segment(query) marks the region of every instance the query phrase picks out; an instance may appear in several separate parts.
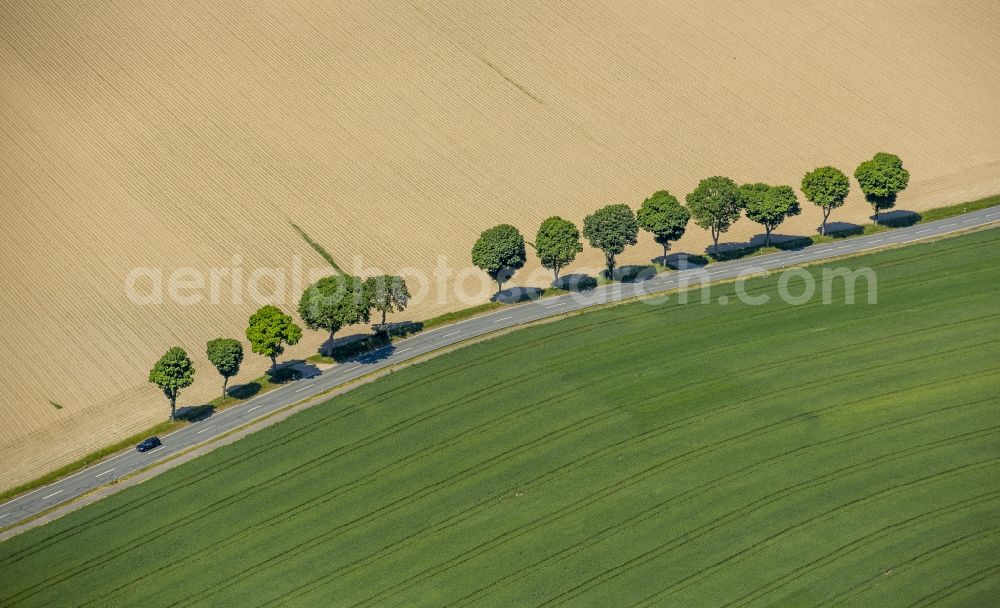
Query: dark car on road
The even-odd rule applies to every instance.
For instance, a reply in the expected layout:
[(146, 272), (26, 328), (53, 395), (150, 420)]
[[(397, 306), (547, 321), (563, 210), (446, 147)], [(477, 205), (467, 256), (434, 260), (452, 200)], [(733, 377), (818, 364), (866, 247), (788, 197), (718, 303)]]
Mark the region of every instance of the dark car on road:
[(161, 440), (157, 437), (154, 436), (146, 439), (136, 445), (136, 450), (139, 452), (145, 452), (154, 449), (162, 444)]

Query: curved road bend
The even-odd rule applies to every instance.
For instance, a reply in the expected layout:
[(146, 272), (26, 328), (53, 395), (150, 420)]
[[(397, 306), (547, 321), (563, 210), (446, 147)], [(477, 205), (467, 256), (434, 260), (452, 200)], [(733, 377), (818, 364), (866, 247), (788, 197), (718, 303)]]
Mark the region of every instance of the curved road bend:
[(319, 375), (290, 383), (165, 436), (163, 446), (145, 453), (128, 450), (72, 475), (20, 496), (0, 505), (0, 528), (4, 528), (75, 498), (96, 488), (247, 424), (263, 416), (375, 371), (398, 364), (443, 347), (505, 328), (597, 305), (673, 289), (686, 284), (696, 287), (700, 284), (694, 277), (699, 273), (712, 281), (730, 279), (746, 274), (823, 260), (931, 238), (1000, 221), (1000, 206), (941, 220), (825, 244), (715, 264), (699, 269), (683, 270), (656, 276), (641, 283), (613, 283), (589, 292), (552, 297), (519, 305), (420, 333), (354, 361), (332, 367)]

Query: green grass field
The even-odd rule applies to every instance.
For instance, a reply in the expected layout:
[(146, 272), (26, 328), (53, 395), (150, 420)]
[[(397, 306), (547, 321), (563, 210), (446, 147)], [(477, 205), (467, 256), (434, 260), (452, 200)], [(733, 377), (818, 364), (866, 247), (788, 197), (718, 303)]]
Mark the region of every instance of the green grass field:
[[(878, 274), (878, 303), (823, 304), (818, 297), (805, 305), (685, 304), (627, 304), (525, 329), (412, 366), (0, 545), (0, 605), (71, 606), (739, 606), (989, 606), (1000, 592), (1000, 229), (833, 263), (837, 266), (871, 266)], [(775, 295), (776, 277), (749, 280), (748, 291)], [(729, 284), (712, 289), (712, 297), (734, 294)]]

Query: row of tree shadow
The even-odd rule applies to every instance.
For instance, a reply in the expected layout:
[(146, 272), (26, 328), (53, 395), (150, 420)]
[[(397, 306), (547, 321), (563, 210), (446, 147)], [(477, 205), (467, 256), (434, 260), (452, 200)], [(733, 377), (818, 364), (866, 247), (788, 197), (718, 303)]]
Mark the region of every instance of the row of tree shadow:
[[(651, 259), (650, 264), (626, 265), (615, 268), (612, 276), (604, 278), (623, 283), (633, 283), (652, 279), (663, 267), (679, 270), (702, 267), (713, 261), (729, 261), (752, 255), (765, 247), (765, 235), (754, 235), (749, 241), (720, 243), (717, 248), (712, 246), (706, 247), (704, 254), (676, 253)], [(393, 339), (405, 337), (420, 332), (424, 323), (411, 321), (384, 324), (373, 334), (360, 333), (326, 340), (320, 347), (318, 352), (338, 363), (353, 361), (372, 363), (387, 358), (394, 352)], [(320, 373), (319, 367), (309, 361), (298, 359), (289, 361), (267, 372), (268, 384), (277, 385), (312, 377)], [(496, 293), (490, 301), (506, 304), (514, 304), (539, 299), (548, 290), (535, 287), (512, 287)], [(577, 273), (562, 276), (550, 287), (569, 292), (585, 292), (595, 289), (599, 284), (598, 277)], [(913, 226), (923, 218), (919, 213), (906, 210), (894, 210), (879, 215), (876, 225), (893, 228)], [(772, 234), (770, 247), (782, 250), (798, 250), (813, 244), (811, 236)], [(194, 422), (205, 420), (215, 413), (214, 403), (178, 408), (176, 415), (178, 419)], [(845, 222), (827, 223), (826, 236), (836, 239), (864, 234), (864, 226)], [(253, 381), (227, 388), (227, 397), (239, 400), (251, 399), (264, 389), (260, 382)]]
[[(651, 279), (662, 269), (682, 270), (706, 266), (711, 261), (730, 261), (752, 255), (766, 248), (766, 235), (759, 234), (744, 242), (729, 242), (719, 243), (718, 247), (708, 246), (702, 255), (680, 252), (651, 259), (649, 264), (617, 266), (609, 278), (602, 272), (603, 278), (618, 282), (633, 283)], [(513, 304), (539, 299), (548, 289), (535, 287), (513, 287), (498, 292), (490, 300), (506, 304)], [(599, 283), (598, 277), (583, 274), (569, 274), (561, 277), (550, 287), (573, 292), (581, 292), (595, 289)], [(907, 227), (918, 223), (922, 218), (921, 214), (908, 210), (896, 210), (880, 214), (876, 225), (893, 228)], [(799, 250), (813, 244), (813, 237), (797, 235), (772, 234), (769, 247), (784, 251)], [(826, 227), (826, 236), (835, 239), (846, 238), (863, 234), (865, 230), (864, 226), (845, 222), (829, 222)]]
[[(765, 247), (765, 235), (756, 235), (746, 242), (734, 242), (720, 243), (717, 249), (713, 247), (706, 248), (706, 254), (714, 260), (725, 261), (742, 258), (756, 253)], [(922, 218), (921, 214), (908, 210), (896, 210), (881, 213), (875, 225), (890, 228), (899, 228), (911, 226), (919, 222)], [(772, 234), (770, 246), (780, 250), (798, 250), (813, 244), (813, 237), (794, 235)], [(852, 223), (840, 222), (828, 222), (826, 228), (826, 236), (834, 239), (851, 237), (863, 234), (865, 230), (864, 226)]]

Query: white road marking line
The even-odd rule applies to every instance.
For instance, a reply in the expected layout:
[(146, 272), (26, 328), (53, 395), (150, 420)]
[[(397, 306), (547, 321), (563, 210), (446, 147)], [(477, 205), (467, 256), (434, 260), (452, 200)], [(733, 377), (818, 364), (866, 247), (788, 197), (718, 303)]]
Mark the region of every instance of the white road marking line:
[(10, 514), (2, 514), (4, 515), (0, 515), (0, 519), (2, 519), (8, 516)]
[(919, 230), (914, 233), (915, 234), (920, 234), (932, 231), (933, 229), (934, 228), (929, 228), (927, 229)]
[(294, 391), (296, 393), (306, 390), (309, 388), (311, 388), (312, 385), (308, 385)]
[(164, 446), (160, 445), (144, 453), (148, 454), (154, 452), (162, 448)]
[(116, 469), (112, 468), (105, 471), (94, 476), (96, 477), (100, 477), (109, 473), (115, 470)]
[(459, 334), (460, 332), (461, 334), (461, 330), (446, 334), (441, 337), (447, 337)]
[(5, 506), (42, 490), (45, 486), (35, 489), (28, 493), (13, 499), (4, 503), (0, 507)]
[(509, 320), (513, 317), (512, 316), (509, 316), (494, 320), (493, 323), (499, 323), (503, 321)]
[[(87, 472), (95, 468), (106, 464), (110, 461), (125, 455), (131, 453), (131, 450), (121, 452), (116, 455), (81, 470), (66, 477), (60, 479), (57, 481), (65, 481), (72, 478)], [(16, 501), (27, 497), (44, 489), (53, 484), (48, 484), (47, 486), (43, 486), (8, 501), (0, 505), (1, 508)]]
[(397, 350), (396, 352), (399, 353), (405, 352), (413, 349), (411, 348), (413, 347), (408, 347), (406, 348)]
[(362, 366), (358, 365), (345, 370), (345, 373), (348, 372), (352, 371), (361, 367)]
[(561, 306), (565, 303), (560, 302), (558, 303), (557, 303), (545, 306), (545, 308), (552, 308), (560, 306)]
[(952, 227), (956, 225), (956, 223), (950, 223), (942, 226), (944, 228)]
[(63, 492), (63, 490), (59, 490), (42, 498), (44, 500), (52, 497), (62, 492)]
[(253, 411), (261, 407), (262, 407), (262, 403), (261, 405), (257, 405), (253, 407), (248, 409), (248, 413)]
[(196, 434), (200, 434), (205, 432), (213, 428), (213, 426), (209, 426), (205, 428), (198, 431), (197, 432)]
[(877, 238), (879, 239), (872, 239), (870, 242), (872, 243), (876, 243), (881, 242), (885, 239), (881, 238)]

